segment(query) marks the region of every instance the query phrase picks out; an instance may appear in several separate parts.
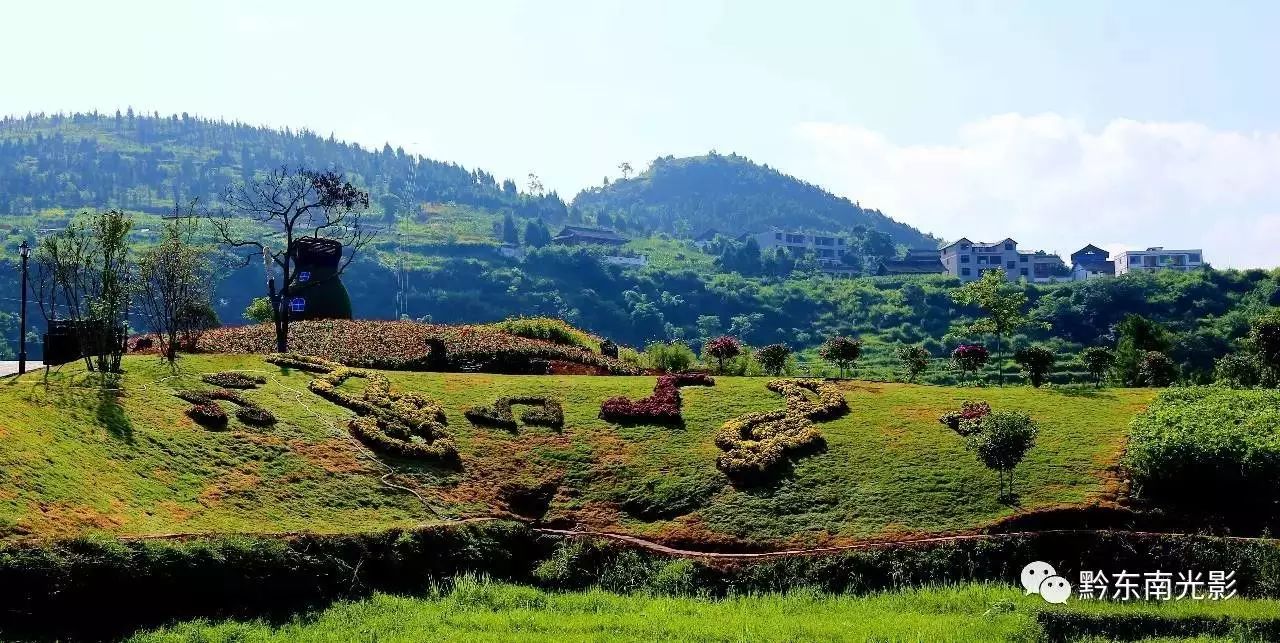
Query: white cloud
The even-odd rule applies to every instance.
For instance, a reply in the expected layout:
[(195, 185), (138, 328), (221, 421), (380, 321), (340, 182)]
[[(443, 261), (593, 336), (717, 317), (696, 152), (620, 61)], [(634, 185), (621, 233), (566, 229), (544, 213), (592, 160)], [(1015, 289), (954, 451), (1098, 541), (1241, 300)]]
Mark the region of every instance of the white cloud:
[(820, 122), (803, 123), (796, 130), (814, 165), (804, 175), (837, 192), (942, 237), (996, 240), (1010, 235), (1024, 247), (1068, 254), (1089, 242), (1111, 250), (1152, 246), (1204, 248), (1206, 259), (1218, 267), (1273, 267), (1280, 264), (1280, 132), (1247, 133), (1215, 130), (1200, 124), (1115, 120), (1092, 132), (1080, 122), (1054, 114), (1030, 116), (1006, 113), (963, 126), (951, 145), (900, 145), (873, 131), (852, 125)]

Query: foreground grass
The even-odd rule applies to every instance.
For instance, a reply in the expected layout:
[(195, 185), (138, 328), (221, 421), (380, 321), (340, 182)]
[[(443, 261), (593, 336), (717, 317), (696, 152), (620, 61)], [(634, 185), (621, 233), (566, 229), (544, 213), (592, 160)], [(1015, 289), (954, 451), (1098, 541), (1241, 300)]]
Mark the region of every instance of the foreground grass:
[(221, 622), (195, 621), (133, 636), (134, 643), (181, 641), (375, 641), (446, 640), (598, 641), (606, 640), (769, 641), (794, 640), (962, 641), (1037, 640), (1044, 634), (1035, 617), (1040, 611), (1079, 612), (1098, 615), (1137, 614), (1173, 619), (1191, 616), (1225, 617), (1235, 619), (1268, 619), (1280, 614), (1280, 601), (1177, 602), (1126, 604), (1083, 602), (1054, 607), (1006, 586), (978, 585), (900, 591), (856, 597), (803, 592), (727, 598), (721, 600), (612, 594), (601, 591), (551, 593), (528, 587), (463, 579), (454, 588), (419, 599), (378, 594), (367, 600), (336, 605), (313, 616), (277, 626), (262, 622)]
[[(281, 370), (256, 356), (201, 355), (183, 358), (176, 374), (152, 357), (128, 357), (121, 391), (98, 391), (75, 364), (43, 383), (39, 373), (0, 382), (0, 536), (74, 535), (94, 530), (118, 534), (365, 530), (434, 520), (438, 517), (410, 495), (380, 482), (390, 464), (400, 473), (394, 481), (417, 489), (443, 517), (465, 517), (503, 511), (512, 490), (551, 489), (544, 519), (700, 542), (722, 540), (763, 545), (825, 542), (971, 529), (1022, 511), (1083, 504), (1110, 494), (1129, 421), (1154, 395), (1147, 390), (1059, 391), (1015, 387), (977, 389), (850, 382), (843, 384), (852, 413), (819, 426), (827, 441), (825, 451), (795, 459), (774, 477), (756, 486), (736, 487), (715, 468), (714, 432), (727, 420), (745, 412), (780, 408), (781, 399), (766, 389), (764, 378), (718, 378), (714, 388), (684, 388), (684, 426), (614, 426), (597, 418), (601, 401), (613, 395), (644, 397), (652, 391), (653, 377), (509, 376), (476, 374), (388, 373), (397, 391), (418, 391), (442, 403), (463, 460), (458, 470), (371, 457), (344, 432), (349, 412), (307, 392), (307, 373)], [(1027, 411), (1041, 426), (1039, 441), (1017, 472), (1018, 508), (997, 502), (995, 478), (936, 417), (967, 399), (986, 399), (995, 409)], [(269, 384), (246, 395), (271, 410), (281, 421), (268, 429), (245, 426), (234, 419), (226, 431), (210, 431), (192, 423), (182, 412), (189, 406), (171, 394), (181, 388), (205, 388), (198, 375), (233, 368), (269, 374)], [(567, 424), (562, 430), (523, 426), (514, 432), (471, 425), (462, 414), (468, 406), (491, 403), (500, 395), (546, 395), (562, 400)]]

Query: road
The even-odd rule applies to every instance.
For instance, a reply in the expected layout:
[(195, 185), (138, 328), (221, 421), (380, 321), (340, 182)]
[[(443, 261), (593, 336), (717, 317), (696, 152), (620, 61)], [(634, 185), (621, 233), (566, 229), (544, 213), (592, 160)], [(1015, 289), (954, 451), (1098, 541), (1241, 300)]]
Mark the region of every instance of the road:
[[(18, 361), (0, 361), (0, 377), (16, 374), (18, 371)], [(30, 372), (43, 368), (42, 362), (29, 360), (27, 363), (27, 371)]]

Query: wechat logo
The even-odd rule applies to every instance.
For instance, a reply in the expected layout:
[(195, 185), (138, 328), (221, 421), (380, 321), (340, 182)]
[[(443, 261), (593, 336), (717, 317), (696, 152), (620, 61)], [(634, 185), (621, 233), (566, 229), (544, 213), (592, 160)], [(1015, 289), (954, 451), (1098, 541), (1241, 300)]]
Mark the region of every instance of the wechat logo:
[(1066, 602), (1071, 593), (1071, 585), (1066, 579), (1058, 575), (1052, 566), (1042, 561), (1036, 561), (1024, 566), (1021, 575), (1021, 582), (1026, 594), (1040, 594), (1048, 603), (1061, 604)]

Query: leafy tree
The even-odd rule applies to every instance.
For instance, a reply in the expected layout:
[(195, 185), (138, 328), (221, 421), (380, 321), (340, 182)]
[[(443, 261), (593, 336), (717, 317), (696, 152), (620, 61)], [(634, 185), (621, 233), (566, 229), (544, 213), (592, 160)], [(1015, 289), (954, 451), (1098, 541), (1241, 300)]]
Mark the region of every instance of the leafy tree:
[(175, 218), (165, 223), (159, 243), (142, 251), (137, 262), (137, 290), (139, 306), (164, 356), (171, 364), (175, 361), (180, 335), (190, 336), (201, 330), (208, 321), (205, 311), (212, 312), (210, 301), (213, 276), (210, 262), (205, 251), (192, 242), (199, 224), (195, 218)]
[(552, 237), (550, 231), (542, 220), (539, 219), (535, 221), (529, 221), (526, 225), (524, 235), (526, 244), (535, 248), (541, 248), (550, 244)]
[(1003, 365), (1000, 359), (1003, 339), (1015, 332), (1032, 325), (1024, 310), (1027, 303), (1027, 295), (1020, 289), (1008, 283), (1004, 270), (988, 270), (982, 274), (981, 278), (963, 285), (953, 293), (953, 300), (960, 304), (978, 306), (986, 315), (968, 326), (966, 330), (970, 333), (995, 335), (996, 351), (999, 384), (1003, 385)]
[(519, 237), (514, 219), (511, 213), (509, 212), (504, 215), (502, 229), (503, 241), (508, 244), (519, 245)]
[(644, 353), (649, 367), (666, 372), (679, 372), (689, 369), (696, 360), (696, 356), (690, 348), (682, 342), (676, 341), (671, 343), (661, 342), (653, 342), (646, 345)]
[(74, 221), (65, 229), (40, 240), (36, 246), (35, 261), (37, 265), (36, 289), (39, 306), (46, 320), (55, 319), (61, 310), (78, 323), (73, 326), (87, 370), (105, 373), (118, 373), (127, 342), (127, 323), (134, 272), (129, 256), (128, 236), (133, 224), (132, 218), (118, 209), (84, 216)]
[(784, 344), (780, 343), (763, 346), (756, 354), (756, 358), (765, 372), (771, 375), (780, 375), (786, 367), (786, 364), (791, 355), (791, 349)]
[(264, 323), (272, 321), (273, 316), (273, 312), (270, 300), (266, 297), (259, 297), (253, 299), (244, 311), (243, 317), (247, 320), (257, 323)]
[(1042, 346), (1030, 346), (1015, 350), (1014, 359), (1022, 368), (1032, 386), (1037, 388), (1041, 386), (1052, 369), (1055, 359), (1054, 352)]
[(1159, 324), (1137, 314), (1127, 314), (1116, 327), (1117, 343), (1114, 368), (1117, 380), (1125, 386), (1145, 386), (1146, 381), (1141, 371), (1147, 352), (1158, 352), (1163, 353), (1169, 350), (1171, 343), (1167, 331)]
[(396, 216), (401, 209), (402, 205), (401, 199), (393, 193), (384, 193), (379, 199), (379, 204), (382, 210), (384, 219), (387, 223), (392, 223), (396, 220)]
[(840, 379), (844, 377), (846, 368), (852, 366), (860, 358), (862, 350), (862, 340), (838, 335), (827, 339), (818, 351), (820, 357), (838, 366)]
[[(291, 302), (294, 296), (323, 283), (339, 278), (357, 255), (373, 239), (373, 233), (362, 226), (362, 215), (369, 205), (369, 194), (334, 172), (282, 167), (253, 182), (236, 184), (228, 188), (224, 199), (235, 210), (258, 224), (259, 234), (245, 236), (238, 220), (228, 215), (211, 220), (220, 242), (247, 265), (256, 258), (262, 260), (267, 277), (266, 290), (272, 308), (277, 352), (287, 352)], [(323, 278), (301, 282), (296, 268), (298, 240), (310, 235), (313, 239), (325, 239), (339, 243), (346, 251), (333, 273)]]
[(927, 370), (931, 361), (931, 356), (928, 350), (918, 345), (897, 347), (895, 352), (898, 360), (906, 374), (908, 382), (915, 382), (918, 376)]
[(1147, 351), (1140, 361), (1138, 382), (1143, 386), (1154, 387), (1162, 387), (1169, 386), (1177, 378), (1178, 372), (1176, 364), (1166, 355), (1158, 351)]
[(1255, 352), (1261, 365), (1268, 371), (1272, 382), (1280, 381), (1280, 311), (1272, 311), (1267, 314), (1251, 319), (1248, 339), (1251, 346)]
[(741, 353), (742, 348), (740, 343), (735, 337), (724, 335), (708, 341), (704, 348), (705, 353), (715, 358), (718, 363), (718, 372), (723, 372), (724, 368), (725, 360), (732, 359)]
[(1215, 367), (1215, 381), (1233, 388), (1249, 388), (1257, 386), (1262, 382), (1262, 368), (1259, 360), (1256, 355), (1247, 353), (1233, 353), (1224, 356), (1217, 361)]
[(952, 353), (951, 360), (954, 367), (961, 372), (962, 379), (966, 379), (969, 375), (977, 372), (986, 364), (990, 356), (989, 351), (983, 346), (979, 344), (965, 344), (957, 347)]
[(1028, 415), (1020, 413), (1005, 411), (995, 411), (983, 416), (980, 430), (969, 435), (967, 439), (969, 447), (974, 450), (980, 461), (987, 467), (997, 472), (1001, 499), (1010, 499), (1014, 498), (1013, 481), (1013, 471), (1035, 444), (1038, 428)]
[(1115, 354), (1110, 350), (1103, 347), (1088, 347), (1083, 350), (1079, 357), (1080, 362), (1094, 379), (1096, 388), (1100, 386), (1107, 373), (1111, 370), (1115, 360)]

